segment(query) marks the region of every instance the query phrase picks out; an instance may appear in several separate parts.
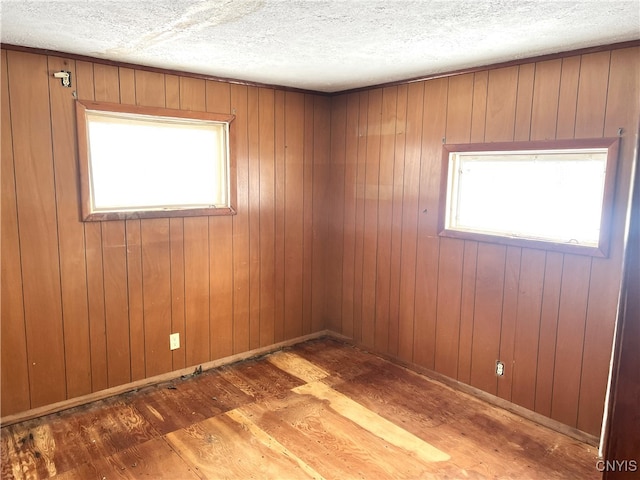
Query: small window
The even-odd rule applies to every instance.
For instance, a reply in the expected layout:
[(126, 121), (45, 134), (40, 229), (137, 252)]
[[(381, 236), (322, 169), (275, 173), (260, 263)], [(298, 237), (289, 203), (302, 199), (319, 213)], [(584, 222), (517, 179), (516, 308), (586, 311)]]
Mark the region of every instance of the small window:
[(479, 144), (445, 145), (443, 149), (443, 170), (440, 221), (441, 235), (462, 238), (601, 256), (607, 256), (609, 224), (613, 194), (618, 145), (618, 139), (593, 139), (587, 140), (544, 142), (520, 142), (505, 144)]
[(234, 191), (231, 179), (232, 164), (230, 156), (230, 124), (234, 117), (228, 115), (102, 103), (77, 101), (77, 107), (83, 220), (101, 220), (177, 216), (210, 215), (228, 215), (234, 213)]

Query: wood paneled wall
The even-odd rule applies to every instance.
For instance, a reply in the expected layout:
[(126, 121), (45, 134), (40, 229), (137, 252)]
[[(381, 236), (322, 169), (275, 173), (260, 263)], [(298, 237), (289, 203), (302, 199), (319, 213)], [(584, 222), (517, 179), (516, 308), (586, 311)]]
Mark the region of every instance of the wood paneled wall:
[[(36, 54), (2, 50), (2, 319), (2, 416), (15, 413), (297, 337), (324, 329), (323, 275), (328, 216), (324, 205), (330, 141), (330, 98), (198, 79)], [(232, 217), (199, 217), (82, 223), (80, 218), (73, 90), (82, 99), (235, 114), (236, 145), (231, 146), (237, 158), (238, 214)], [(73, 89), (63, 88), (51, 73), (61, 70), (71, 70)], [(169, 333), (180, 332), (182, 349), (169, 351)]]
[[(544, 61), (347, 94), (332, 98), (331, 181), (332, 214), (329, 219), (331, 256), (327, 263), (327, 327), (350, 337), (370, 348), (425, 367), (586, 432), (599, 436), (603, 411), (621, 277), (624, 229), (640, 109), (640, 53), (637, 47)], [(603, 137), (617, 136), (619, 127), (623, 129), (609, 259), (438, 237), (437, 222), (442, 143), (488, 142)], [(496, 359), (505, 362), (506, 372), (502, 378), (494, 374)]]
[[(624, 48), (328, 97), (233, 84), (14, 51), (2, 50), (2, 415), (11, 414), (329, 328), (378, 351), (433, 370), (594, 435), (600, 432), (622, 266), (622, 247), (633, 156), (640, 114), (639, 48)], [(614, 137), (623, 128), (610, 257), (604, 259), (438, 237), (437, 225), (442, 143)], [(80, 223), (73, 90), (84, 99), (236, 114), (238, 216), (159, 219)], [(63, 89), (50, 72), (70, 69), (75, 88)], [(183, 348), (169, 352), (168, 334), (179, 331)], [(493, 375), (497, 359), (506, 363), (505, 377)]]

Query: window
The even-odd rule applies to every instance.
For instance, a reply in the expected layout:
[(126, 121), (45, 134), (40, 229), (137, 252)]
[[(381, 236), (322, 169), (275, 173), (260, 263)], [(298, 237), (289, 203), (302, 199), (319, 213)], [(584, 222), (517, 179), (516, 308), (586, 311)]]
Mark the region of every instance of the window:
[(444, 145), (440, 222), (441, 235), (599, 256), (607, 256), (609, 226), (619, 139), (591, 139), (548, 142), (517, 142), (513, 143)]
[(77, 118), (81, 181), (82, 211), (84, 220), (104, 220), (153, 217), (234, 214), (234, 191), (230, 174), (233, 168), (230, 155), (230, 124), (234, 116), (208, 113), (77, 101)]

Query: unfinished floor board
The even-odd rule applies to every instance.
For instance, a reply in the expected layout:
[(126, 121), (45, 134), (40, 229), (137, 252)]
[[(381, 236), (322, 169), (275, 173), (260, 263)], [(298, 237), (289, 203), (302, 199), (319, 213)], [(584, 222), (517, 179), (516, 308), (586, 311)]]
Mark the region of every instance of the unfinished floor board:
[(532, 479), (599, 478), (596, 449), (352, 346), (328, 338), (307, 342), (266, 356), (208, 371), (62, 412), (1, 428), (1, 479), (112, 479), (152, 478), (157, 479), (295, 479), (366, 479), (399, 478)]
[(205, 478), (322, 478), (317, 473), (279, 443), (241, 414), (228, 413), (196, 424), (168, 435), (167, 440), (178, 454)]
[(184, 461), (177, 455), (164, 439), (157, 438), (120, 452), (112, 456), (104, 458), (98, 457), (92, 461), (81, 465), (56, 477), (61, 480), (68, 479), (95, 479), (102, 480), (114, 478), (131, 480), (143, 478), (162, 480), (194, 480), (202, 478)]
[(146, 389), (133, 397), (132, 402), (144, 418), (161, 434), (166, 434), (222, 413), (254, 400), (254, 398), (246, 394), (238, 388), (221, 377), (217, 371), (204, 373), (186, 380), (170, 382)]

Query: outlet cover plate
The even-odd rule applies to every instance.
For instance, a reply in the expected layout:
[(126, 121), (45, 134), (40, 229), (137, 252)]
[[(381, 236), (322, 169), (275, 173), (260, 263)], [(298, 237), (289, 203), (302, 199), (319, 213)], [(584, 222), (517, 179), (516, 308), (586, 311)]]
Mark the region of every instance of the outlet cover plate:
[(179, 333), (172, 333), (174, 334), (170, 334), (170, 350), (174, 350), (180, 348), (180, 342)]

